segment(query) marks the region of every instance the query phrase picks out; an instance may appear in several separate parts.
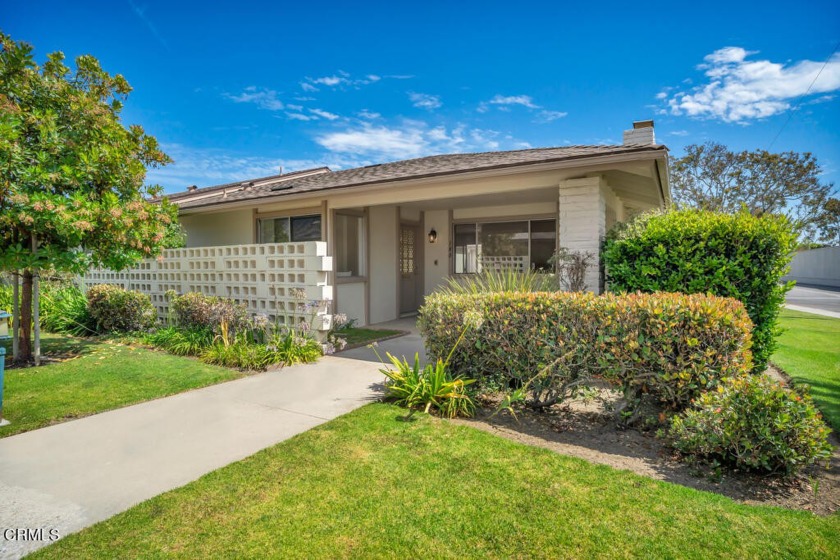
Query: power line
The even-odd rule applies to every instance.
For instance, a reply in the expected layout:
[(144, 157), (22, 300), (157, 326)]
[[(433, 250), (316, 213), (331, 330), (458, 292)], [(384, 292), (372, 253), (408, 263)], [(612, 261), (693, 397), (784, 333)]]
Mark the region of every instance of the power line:
[[(809, 94), (813, 86), (829, 62), (840, 46), (840, 42), (838, 42), (831, 53), (826, 59), (824, 63), (809, 86), (806, 92), (800, 97), (804, 98)], [(796, 109), (798, 109), (799, 103), (797, 103), (794, 108), (791, 109), (786, 120), (779, 131), (775, 136), (768, 146), (768, 151), (770, 150), (775, 142), (779, 137), (792, 118)]]

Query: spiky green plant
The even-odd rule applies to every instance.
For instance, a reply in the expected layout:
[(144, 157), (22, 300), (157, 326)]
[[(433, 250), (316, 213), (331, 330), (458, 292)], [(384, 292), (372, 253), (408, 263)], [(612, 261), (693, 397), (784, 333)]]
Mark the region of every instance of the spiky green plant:
[(448, 277), (447, 284), (438, 289), (439, 292), (451, 294), (464, 294), (514, 292), (550, 292), (558, 290), (556, 275), (534, 271), (518, 271), (510, 269), (502, 270), (488, 270), (475, 274)]

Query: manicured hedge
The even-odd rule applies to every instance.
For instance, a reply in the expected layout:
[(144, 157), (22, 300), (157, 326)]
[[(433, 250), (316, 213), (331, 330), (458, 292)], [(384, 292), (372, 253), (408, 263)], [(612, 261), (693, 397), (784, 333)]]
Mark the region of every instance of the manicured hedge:
[(478, 379), (479, 385), (489, 389), (501, 389), (524, 384), (551, 363), (557, 372), (550, 382), (562, 385), (581, 377), (599, 377), (622, 389), (629, 398), (648, 392), (665, 404), (677, 409), (683, 408), (702, 391), (716, 385), (720, 378), (739, 374), (751, 368), (751, 323), (742, 304), (734, 299), (711, 296), (658, 293), (596, 296), (590, 293), (540, 293), (453, 294), (436, 293), (428, 297), (422, 309), (419, 323), (431, 358), (446, 357), (463, 330), (463, 316), (470, 311), (480, 313), (484, 320), (478, 329), (467, 329), (463, 342), (455, 348), (450, 364), (455, 374)]
[(657, 292), (709, 293), (738, 299), (743, 302), (754, 324), (753, 337), (754, 370), (763, 371), (775, 347), (778, 315), (789, 287), (779, 282), (787, 270), (797, 240), (791, 223), (785, 217), (768, 215), (757, 217), (748, 213), (726, 214), (694, 210), (648, 213), (608, 234), (603, 253), (608, 289), (614, 292)]

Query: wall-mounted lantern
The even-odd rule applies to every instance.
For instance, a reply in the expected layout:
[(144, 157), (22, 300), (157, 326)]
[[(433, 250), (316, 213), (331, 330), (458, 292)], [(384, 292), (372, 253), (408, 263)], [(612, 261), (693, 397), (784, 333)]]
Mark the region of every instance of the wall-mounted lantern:
[(429, 231), (428, 235), (429, 243), (435, 243), (437, 239), (437, 234), (436, 230), (433, 228)]

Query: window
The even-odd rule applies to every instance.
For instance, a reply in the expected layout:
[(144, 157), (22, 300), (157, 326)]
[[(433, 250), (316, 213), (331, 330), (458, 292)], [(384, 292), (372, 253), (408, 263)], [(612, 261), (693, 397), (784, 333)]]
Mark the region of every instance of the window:
[(336, 213), (335, 218), (334, 230), (335, 242), (336, 274), (339, 277), (364, 276), (365, 272), (364, 267), (365, 260), (364, 256), (366, 246), (364, 220), (362, 216)]
[(547, 270), (552, 268), (549, 261), (556, 249), (556, 220), (533, 220), (501, 222), (455, 224), (454, 229), (454, 273), (473, 273), (485, 270), (506, 270), (511, 269), (523, 271), (528, 269)]
[(409, 276), (415, 272), (415, 233), (413, 228), (401, 227), (400, 232), (400, 271), (403, 276)]
[(278, 243), (308, 241), (321, 241), (321, 215), (312, 215), (310, 216), (302, 216), (258, 219), (258, 243)]

